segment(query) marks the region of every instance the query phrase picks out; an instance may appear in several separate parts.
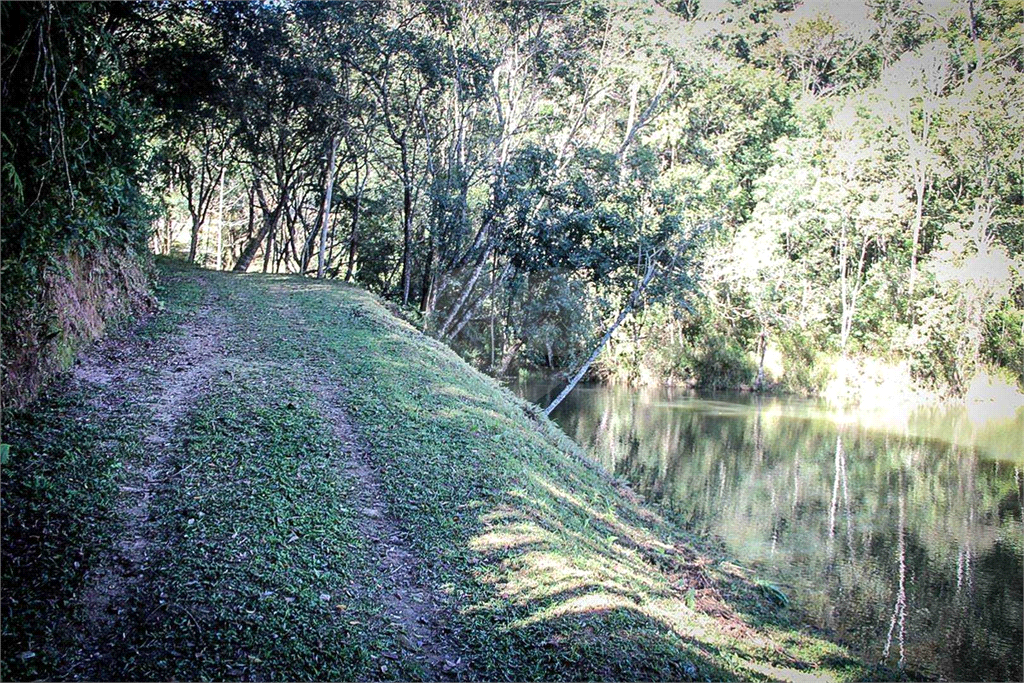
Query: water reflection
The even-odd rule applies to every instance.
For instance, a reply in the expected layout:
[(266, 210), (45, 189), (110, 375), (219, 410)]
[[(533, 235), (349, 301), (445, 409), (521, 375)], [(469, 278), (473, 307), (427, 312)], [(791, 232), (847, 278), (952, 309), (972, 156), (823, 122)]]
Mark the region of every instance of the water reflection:
[[(615, 387), (580, 387), (552, 414), (565, 430), (610, 469), (630, 479), (637, 488), (674, 511), (681, 523), (722, 538), (737, 562), (782, 585), (799, 606), (866, 656), (918, 674), (965, 680), (1022, 680), (1024, 554), (1021, 520), (1024, 512), (1024, 410), (1000, 422), (980, 423), (964, 410), (942, 409), (868, 415), (832, 412), (818, 402), (724, 394), (697, 397), (669, 389), (637, 390)], [(533, 384), (514, 387), (525, 397), (543, 403), (550, 386)]]

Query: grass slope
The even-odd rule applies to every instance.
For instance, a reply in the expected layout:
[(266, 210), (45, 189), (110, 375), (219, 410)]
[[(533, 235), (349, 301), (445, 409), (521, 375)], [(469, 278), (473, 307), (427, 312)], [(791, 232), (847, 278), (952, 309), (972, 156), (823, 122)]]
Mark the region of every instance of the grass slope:
[[(142, 378), (161, 371), (161, 349), (171, 346), (200, 299), (213, 308), (223, 335), (223, 355), (174, 425), (166, 476), (151, 504), (152, 556), (126, 598), (125, 630), (108, 672), (132, 678), (301, 678), (667, 679), (876, 678), (886, 673), (866, 668), (819, 634), (809, 632), (765, 590), (683, 533), (592, 464), (555, 425), (437, 342), (392, 316), (376, 298), (359, 289), (294, 277), (223, 274), (192, 270), (170, 262), (162, 264), (166, 311), (145, 328), (150, 360), (136, 361)], [(46, 420), (89, 386), (58, 386), (30, 411), (8, 416), (4, 439), (14, 445), (11, 465), (4, 467), (4, 678), (52, 677), (75, 665), (74, 638), (55, 638), (39, 624), (89, 620), (75, 600), (119, 525), (112, 519), (118, 464), (143, 438), (154, 418), (128, 400), (115, 448), (96, 445), (93, 430)], [(388, 602), (418, 600), (417, 593), (384, 572), (359, 504), (366, 482), (344, 466), (351, 444), (339, 442), (322, 401), (325, 386), (346, 413), (377, 482), (386, 517), (414, 560), (410, 573), (433, 593), (444, 642), (444, 666), (432, 666)], [(64, 538), (51, 538), (36, 529), (85, 510), (102, 522), (79, 519)]]

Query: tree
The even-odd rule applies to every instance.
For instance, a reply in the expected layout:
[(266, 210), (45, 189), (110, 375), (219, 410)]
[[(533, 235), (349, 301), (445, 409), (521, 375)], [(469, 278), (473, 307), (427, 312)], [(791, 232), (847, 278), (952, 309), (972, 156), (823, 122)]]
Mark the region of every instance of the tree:
[(946, 55), (940, 45), (932, 42), (919, 52), (905, 53), (898, 61), (883, 72), (879, 87), (882, 98), (880, 109), (882, 117), (896, 132), (900, 140), (909, 170), (915, 199), (915, 209), (912, 227), (912, 247), (910, 260), (909, 295), (913, 299), (916, 279), (919, 247), (924, 217), (925, 193), (933, 173), (941, 169), (941, 161), (933, 150), (938, 112), (949, 79)]

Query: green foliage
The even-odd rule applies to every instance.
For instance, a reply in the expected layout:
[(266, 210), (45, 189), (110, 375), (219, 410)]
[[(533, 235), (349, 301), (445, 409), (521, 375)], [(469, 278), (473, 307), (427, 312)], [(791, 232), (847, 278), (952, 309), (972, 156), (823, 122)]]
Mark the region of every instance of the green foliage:
[(830, 378), (830, 354), (824, 354), (817, 350), (817, 345), (812, 339), (808, 339), (800, 330), (788, 330), (777, 338), (781, 347), (784, 368), (780, 383), (784, 389), (796, 393), (821, 393)]
[(750, 385), (757, 372), (748, 349), (737, 343), (736, 333), (732, 330), (716, 328), (705, 311), (698, 309), (692, 314), (678, 315), (669, 304), (655, 304), (644, 308), (632, 323), (628, 323), (600, 364), (599, 373), (623, 382), (649, 384), (667, 380), (671, 383), (706, 389), (729, 389)]
[[(1008, 4), (945, 6), (926, 22), (906, 5), (880, 5), (860, 23), (843, 19), (829, 9), (767, 4), (722, 12), (734, 25), (719, 29), (710, 43), (721, 50), (731, 43), (754, 73), (775, 72), (791, 82), (788, 127), (766, 153), (768, 162), (753, 180), (753, 211), (723, 232), (705, 256), (701, 289), (710, 304), (705, 314), (721, 321), (750, 348), (761, 334), (782, 343), (786, 366), (781, 384), (789, 389), (820, 390), (826, 377), (823, 361), (831, 355), (875, 357), (893, 363), (908, 359), (919, 382), (944, 394), (962, 394), (983, 360), (999, 362), (1019, 374), (1019, 361), (1013, 361), (1020, 335), (1010, 340), (1006, 322), (1024, 308), (1018, 274), (1022, 231), (1019, 153), (1004, 141), (1019, 137), (1022, 122), (1011, 103), (1024, 83), (1019, 53), (1011, 48), (1018, 30), (1002, 23)], [(990, 58), (1005, 48), (1015, 55), (1010, 64), (997, 67)], [(971, 24), (978, 34), (954, 30)]]
[[(143, 190), (161, 196), (161, 252), (185, 246), (193, 262), (276, 272), (316, 272), (324, 234), (324, 274), (360, 283), (411, 310), (424, 329), (454, 344), (475, 363), (571, 371), (629, 300), (649, 260), (658, 267), (638, 309), (667, 305), (676, 318), (699, 311), (714, 340), (676, 341), (692, 350), (679, 364), (663, 358), (657, 329), (634, 330), (621, 374), (636, 379), (641, 368), (701, 365), (740, 378), (738, 359), (796, 330), (821, 353), (913, 361), (918, 377), (947, 393), (960, 393), (981, 361), (1004, 364), (1016, 343), (987, 322), (993, 310), (1024, 311), (1020, 281), (975, 298), (970, 317), (942, 325), (945, 313), (962, 313), (965, 302), (937, 273), (947, 238), (966, 231), (977, 244), (997, 244), (1013, 262), (1024, 248), (1017, 103), (1023, 96), (1018, 2), (1011, 0), (940, 5), (927, 15), (908, 3), (882, 2), (849, 14), (824, 5), (768, 0), (714, 8), (688, 0), (659, 11), (600, 0), (567, 4), (339, 3), (189, 3), (172, 13), (150, 4), (5, 5), (4, 95), (9, 107), (3, 130), (5, 311), (27, 308), (47, 261), (72, 248), (84, 253), (112, 245), (142, 249), (151, 217)], [(537, 342), (528, 334), (539, 312), (559, 310), (561, 336)], [(812, 377), (776, 378), (794, 388)]]
[(120, 60), (120, 31), (138, 19), (131, 9), (99, 3), (77, 4), (20, 3), (3, 6), (5, 59), (3, 77), (5, 104), (3, 131), (4, 176), (15, 188), (3, 196), (4, 221), (3, 256), (7, 259), (23, 259), (27, 270), (43, 255), (76, 244), (91, 249), (108, 242), (141, 249), (147, 236), (149, 206), (142, 193), (142, 157), (138, 154), (146, 124), (145, 111), (127, 95), (129, 83)]
[(696, 339), (685, 352), (683, 357), (688, 359), (687, 370), (700, 386), (707, 388), (718, 389), (734, 388), (749, 383), (755, 374), (755, 369), (746, 351), (727, 336), (714, 332)]
[(1016, 309), (1008, 300), (999, 308), (988, 312), (986, 316), (985, 344), (982, 351), (989, 360), (999, 366), (1010, 370), (1017, 369), (1017, 382), (1024, 386), (1024, 310)]
[[(48, 338), (47, 317), (55, 313), (48, 309), (43, 275), (65, 265), (68, 254), (82, 256), (108, 250), (142, 261), (153, 215), (151, 202), (146, 196), (145, 138), (150, 112), (131, 92), (132, 77), (123, 59), (127, 38), (141, 23), (142, 6), (112, 3), (5, 3), (0, 11), (4, 22), (2, 82), (4, 105), (0, 143), (4, 189), (0, 202), (4, 222), (1, 242), (3, 287), (1, 299), (5, 383), (8, 388), (9, 364), (28, 347), (43, 344)], [(55, 354), (59, 349), (43, 347), (44, 354)], [(71, 349), (78, 340), (71, 339), (64, 348)], [(25, 398), (12, 391), (11, 400)]]
[(790, 601), (787, 595), (777, 586), (770, 582), (762, 580), (756, 580), (755, 584), (758, 589), (764, 595), (780, 607), (787, 607)]

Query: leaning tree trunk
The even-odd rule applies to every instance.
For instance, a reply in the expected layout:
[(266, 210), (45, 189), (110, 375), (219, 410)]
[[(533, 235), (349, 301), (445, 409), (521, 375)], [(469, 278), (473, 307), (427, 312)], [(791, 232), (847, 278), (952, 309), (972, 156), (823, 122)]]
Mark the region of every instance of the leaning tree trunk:
[(509, 367), (514, 359), (517, 352), (525, 343), (521, 340), (517, 340), (503, 352), (500, 364), (497, 369), (496, 374), (499, 377), (504, 377), (507, 373)]
[(444, 339), (448, 336), (449, 330), (454, 323), (460, 311), (465, 304), (482, 272), (492, 248), (492, 244), (488, 244), (482, 254), (461, 294), (454, 304), (447, 318), (438, 333), (439, 338)]
[(653, 278), (656, 270), (656, 262), (652, 257), (644, 277), (634, 290), (626, 304), (619, 314), (615, 321), (606, 332), (588, 358), (571, 378), (566, 386), (558, 395), (544, 410), (545, 415), (549, 415), (564, 399), (574, 388), (584, 376), (592, 364), (599, 356), (601, 352), (613, 334), (633, 309), (641, 296)]
[(471, 305), (465, 309), (461, 318), (457, 325), (444, 337), (450, 341), (456, 339), (463, 328), (471, 318), (472, 315), (483, 302), (492, 296), (497, 289), (505, 280), (511, 269), (511, 262), (505, 266), (502, 272), (497, 278), (493, 280), (488, 290)]
[(260, 229), (247, 243), (233, 269), (236, 272), (246, 272), (255, 256), (261, 244), (276, 226), (283, 206), (283, 201), (266, 217)]

